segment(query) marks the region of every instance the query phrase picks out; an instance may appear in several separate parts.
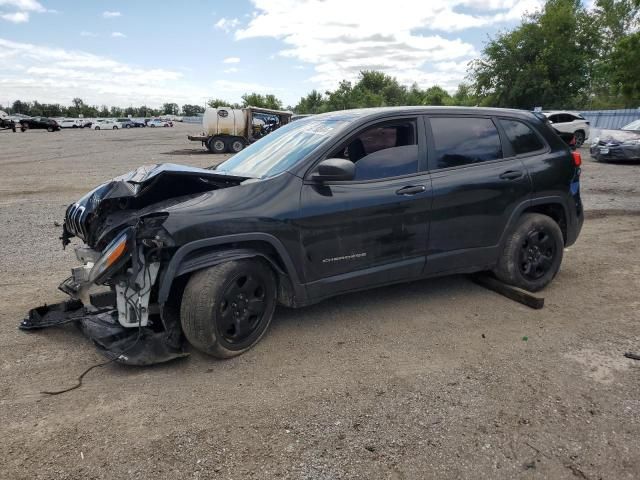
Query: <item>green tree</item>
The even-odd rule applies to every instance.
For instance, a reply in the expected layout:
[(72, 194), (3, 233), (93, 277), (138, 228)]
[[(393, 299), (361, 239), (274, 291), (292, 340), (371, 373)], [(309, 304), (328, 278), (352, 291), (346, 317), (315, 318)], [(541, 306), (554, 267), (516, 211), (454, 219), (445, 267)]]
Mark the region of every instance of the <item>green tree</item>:
[(298, 113), (305, 114), (314, 114), (319, 113), (323, 111), (324, 101), (323, 97), (321, 93), (314, 89), (306, 96), (301, 98), (298, 104), (293, 110)]
[(423, 105), (440, 106), (447, 105), (451, 103), (451, 97), (449, 93), (441, 87), (436, 85), (425, 90), (423, 97)]
[(256, 107), (280, 110), (283, 108), (283, 104), (281, 100), (276, 97), (272, 94), (263, 95), (256, 93), (245, 93), (242, 97), (242, 107), (252, 106)]
[(162, 112), (163, 114), (172, 115), (178, 115), (179, 111), (179, 107), (177, 103), (164, 103), (162, 107)]
[(621, 39), (616, 46), (611, 59), (610, 67), (612, 86), (615, 92), (621, 94), (627, 106), (632, 107), (640, 107), (640, 32), (636, 32)]
[(185, 116), (195, 116), (204, 112), (204, 107), (197, 105), (186, 104), (182, 106), (182, 114)]
[(484, 104), (503, 107), (531, 108), (540, 105), (547, 108), (558, 107), (573, 107), (584, 104), (590, 89), (592, 71), (590, 63), (597, 53), (595, 28), (587, 12), (578, 0), (548, 0), (541, 12), (525, 16), (522, 25), (510, 32), (500, 34), (486, 45), (479, 60), (472, 62), (471, 71), (475, 92), (481, 97)]
[(215, 108), (228, 106), (232, 106), (231, 103), (225, 100), (219, 99), (212, 99), (207, 101), (207, 105), (212, 108)]

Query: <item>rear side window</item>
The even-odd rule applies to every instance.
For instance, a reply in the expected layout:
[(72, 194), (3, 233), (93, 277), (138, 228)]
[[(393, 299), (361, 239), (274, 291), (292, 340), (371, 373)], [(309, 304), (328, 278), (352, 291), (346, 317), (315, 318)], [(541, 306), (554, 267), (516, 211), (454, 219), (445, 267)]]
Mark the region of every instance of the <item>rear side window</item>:
[(435, 159), (437, 168), (445, 168), (483, 162), (503, 158), (501, 142), (498, 132), (492, 120), (484, 118), (435, 117), (430, 119), (435, 148)]
[(525, 124), (519, 121), (501, 119), (500, 123), (503, 128), (508, 139), (511, 143), (515, 154), (524, 154), (540, 150), (546, 146), (543, 143), (533, 130)]

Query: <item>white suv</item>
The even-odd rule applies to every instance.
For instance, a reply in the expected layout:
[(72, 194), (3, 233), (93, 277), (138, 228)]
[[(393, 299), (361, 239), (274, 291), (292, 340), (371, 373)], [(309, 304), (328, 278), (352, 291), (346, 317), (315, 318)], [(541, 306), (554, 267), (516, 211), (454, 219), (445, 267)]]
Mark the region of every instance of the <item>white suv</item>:
[(590, 131), (589, 122), (578, 113), (569, 111), (549, 111), (543, 113), (552, 124), (553, 128), (561, 132), (568, 133), (573, 133), (575, 136), (577, 148), (581, 146), (589, 136)]

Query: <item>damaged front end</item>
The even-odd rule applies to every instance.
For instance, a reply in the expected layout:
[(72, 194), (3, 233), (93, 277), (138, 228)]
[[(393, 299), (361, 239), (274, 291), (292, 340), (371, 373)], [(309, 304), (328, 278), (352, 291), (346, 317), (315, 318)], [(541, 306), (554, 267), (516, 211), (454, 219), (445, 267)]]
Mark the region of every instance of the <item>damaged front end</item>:
[(79, 237), (85, 244), (75, 248), (75, 254), (81, 265), (71, 270), (72, 275), (60, 284), (59, 288), (71, 298), (65, 302), (33, 308), (19, 326), (22, 330), (33, 330), (75, 322), (86, 336), (93, 340), (99, 351), (112, 360), (129, 365), (147, 365), (164, 362), (189, 355), (183, 349), (183, 338), (175, 306), (157, 303), (157, 281), (163, 267), (175, 252), (176, 246), (170, 234), (162, 227), (169, 214), (164, 209), (168, 206), (208, 191), (235, 185), (245, 179), (225, 177), (208, 170), (164, 164), (145, 167), (103, 184), (69, 207), (66, 212), (62, 237), (63, 247), (69, 244), (72, 237)]

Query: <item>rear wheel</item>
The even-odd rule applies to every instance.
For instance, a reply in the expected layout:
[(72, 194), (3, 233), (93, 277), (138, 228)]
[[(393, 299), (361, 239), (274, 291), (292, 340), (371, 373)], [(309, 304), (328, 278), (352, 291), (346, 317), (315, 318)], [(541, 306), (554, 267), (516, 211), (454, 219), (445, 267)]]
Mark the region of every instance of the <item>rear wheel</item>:
[(531, 291), (539, 291), (551, 282), (559, 270), (563, 258), (564, 240), (559, 226), (552, 218), (541, 214), (525, 214), (520, 219), (507, 239), (504, 248), (494, 272), (498, 278), (506, 283)]
[(263, 262), (253, 259), (227, 262), (196, 272), (190, 279), (184, 291), (181, 307), (181, 322), (184, 334), (190, 343), (200, 351), (219, 358), (228, 358), (239, 355), (249, 349), (259, 341), (266, 331), (271, 321), (276, 303), (276, 281), (272, 270)]
[(47, 128), (47, 132), (53, 132), (54, 130), (54, 128), (50, 126), (48, 127)]

